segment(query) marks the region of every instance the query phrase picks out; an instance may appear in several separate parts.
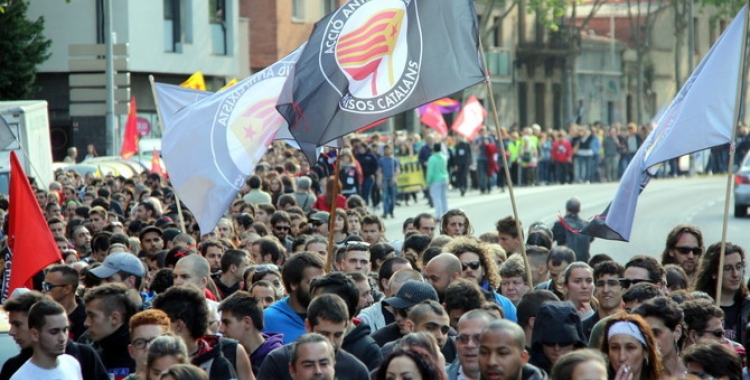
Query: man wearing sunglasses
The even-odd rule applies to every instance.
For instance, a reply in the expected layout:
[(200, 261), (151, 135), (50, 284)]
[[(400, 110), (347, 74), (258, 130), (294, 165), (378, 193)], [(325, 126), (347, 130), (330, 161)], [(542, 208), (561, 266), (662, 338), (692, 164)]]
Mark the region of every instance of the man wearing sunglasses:
[(500, 288), (501, 280), (494, 260), (487, 249), (470, 238), (466, 237), (458, 237), (443, 247), (443, 252), (448, 252), (454, 255), (460, 260), (462, 271), (460, 277), (476, 282), (483, 290), (489, 300), (494, 300), (497, 304), (503, 308), (506, 318), (512, 321), (517, 321), (516, 308), (512, 301), (506, 297), (497, 293), (495, 289)]
[(79, 281), (79, 273), (69, 265), (56, 265), (47, 270), (42, 286), (43, 293), (64, 307), (70, 323), (69, 330), (70, 339), (77, 340), (86, 330), (84, 323), (86, 316), (85, 306), (82, 298), (76, 295)]
[(694, 344), (711, 342), (724, 343), (725, 341), (722, 321), (725, 315), (723, 311), (712, 303), (708, 303), (700, 300), (687, 301), (682, 304), (687, 333), (686, 347)]
[(659, 264), (657, 260), (652, 257), (644, 255), (636, 255), (629, 260), (625, 265), (625, 270), (623, 273), (623, 280), (621, 284), (624, 290), (628, 289), (631, 285), (643, 282), (648, 282), (657, 286), (662, 292), (665, 297), (669, 294), (666, 278), (666, 272), (663, 267)]
[(291, 220), (288, 214), (284, 211), (277, 211), (272, 214), (270, 221), (272, 233), (275, 237), (277, 237), (287, 251), (288, 252), (292, 252), (292, 239), (288, 236), (291, 228)]
[(456, 340), (456, 344), (458, 355), (456, 360), (446, 368), (449, 380), (457, 380), (460, 373), (463, 379), (478, 379), (480, 373), (478, 359), (479, 338), (482, 331), (493, 321), (497, 319), (492, 313), (484, 310), (472, 310), (465, 314), (459, 319)]
[(662, 267), (668, 264), (676, 264), (682, 267), (688, 276), (688, 284), (692, 284), (699, 260), (703, 252), (703, 240), (702, 233), (698, 227), (690, 224), (679, 224), (670, 231), (667, 237), (665, 249), (662, 253), (661, 260)]

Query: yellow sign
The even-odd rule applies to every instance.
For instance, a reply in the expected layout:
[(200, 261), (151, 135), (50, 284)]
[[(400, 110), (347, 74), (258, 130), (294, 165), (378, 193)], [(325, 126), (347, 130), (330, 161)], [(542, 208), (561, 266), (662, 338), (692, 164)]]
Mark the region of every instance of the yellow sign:
[(425, 185), (425, 181), (422, 167), (418, 160), (418, 156), (410, 156), (398, 157), (401, 168), (400, 176), (397, 179), (398, 192), (402, 193), (407, 193), (421, 191)]

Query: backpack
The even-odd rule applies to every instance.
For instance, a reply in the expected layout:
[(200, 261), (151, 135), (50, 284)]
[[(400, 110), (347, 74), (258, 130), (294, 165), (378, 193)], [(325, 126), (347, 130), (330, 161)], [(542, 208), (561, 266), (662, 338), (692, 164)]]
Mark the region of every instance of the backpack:
[(565, 245), (575, 252), (577, 261), (588, 262), (589, 256), (589, 249), (591, 241), (591, 236), (579, 232), (587, 225), (579, 218), (573, 218), (565, 217), (564, 220), (570, 228), (564, 228), (565, 238)]

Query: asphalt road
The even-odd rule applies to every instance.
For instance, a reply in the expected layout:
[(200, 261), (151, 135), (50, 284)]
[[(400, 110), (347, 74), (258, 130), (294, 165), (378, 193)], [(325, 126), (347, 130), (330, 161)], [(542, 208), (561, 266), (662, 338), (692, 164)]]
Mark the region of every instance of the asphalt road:
[[(635, 254), (646, 254), (659, 257), (664, 247), (667, 233), (678, 223), (693, 223), (703, 231), (706, 246), (721, 239), (726, 180), (726, 175), (694, 178), (677, 178), (652, 180), (639, 198), (630, 242), (609, 241), (597, 239), (592, 243), (591, 254), (606, 253), (622, 263)], [(578, 197), (582, 204), (581, 215), (585, 220), (603, 211), (614, 195), (617, 183), (596, 184), (555, 185), (520, 188), (515, 189), (517, 208), (524, 228), (536, 221), (541, 221), (551, 227), (559, 214), (563, 213), (566, 200), (572, 196)], [(491, 195), (480, 195), (478, 191), (470, 192), (463, 197), (455, 190), (449, 194), (449, 208), (461, 208), (469, 215), (477, 236), (484, 232), (495, 231), (494, 224), (497, 220), (513, 213), (508, 191), (501, 193), (496, 188)], [(404, 219), (422, 212), (432, 212), (421, 196), (418, 205), (396, 207), (395, 218), (385, 220), (388, 240), (402, 239), (401, 226)], [(733, 218), (733, 207), (730, 194), (730, 204), (727, 240), (750, 250), (750, 218)]]

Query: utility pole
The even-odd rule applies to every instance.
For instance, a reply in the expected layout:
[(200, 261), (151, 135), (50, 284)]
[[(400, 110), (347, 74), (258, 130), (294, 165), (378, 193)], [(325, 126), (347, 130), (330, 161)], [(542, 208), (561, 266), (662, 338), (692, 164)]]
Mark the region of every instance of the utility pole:
[(115, 93), (114, 75), (114, 36), (112, 10), (112, 0), (105, 0), (105, 35), (106, 55), (105, 59), (106, 63), (105, 71), (106, 81), (106, 105), (107, 109), (106, 114), (106, 132), (108, 147), (108, 155), (117, 155), (116, 148), (116, 136), (115, 104), (114, 91)]
[[(687, 0), (687, 6), (688, 8), (686, 13), (687, 21), (687, 45), (688, 43), (687, 51), (688, 77), (691, 75), (694, 69), (695, 43), (694, 0)], [(694, 177), (696, 174), (696, 161), (695, 163), (696, 156), (693, 152), (690, 156), (689, 177)]]

